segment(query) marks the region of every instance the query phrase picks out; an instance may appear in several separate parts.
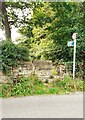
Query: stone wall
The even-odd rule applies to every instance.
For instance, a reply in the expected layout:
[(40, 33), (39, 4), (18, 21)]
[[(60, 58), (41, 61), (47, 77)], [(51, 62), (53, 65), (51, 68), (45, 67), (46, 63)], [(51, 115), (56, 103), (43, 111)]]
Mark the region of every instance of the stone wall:
[(52, 61), (44, 60), (35, 60), (37, 61), (29, 62), (22, 62), (18, 67), (14, 68), (13, 67), (12, 73), (15, 80), (18, 76), (22, 76), (22, 75), (26, 77), (28, 77), (32, 74), (36, 74), (44, 83), (46, 80), (51, 81), (52, 81), (53, 78), (59, 79), (57, 78), (63, 77), (64, 71), (63, 73), (64, 69), (64, 66), (62, 65), (57, 65), (59, 64), (53, 65)]
[(42, 81), (46, 81), (47, 80), (51, 81), (52, 78), (58, 78), (63, 76), (64, 72), (63, 73), (64, 69), (64, 66), (62, 65), (53, 65), (52, 61), (44, 60), (35, 60), (37, 61), (29, 62), (23, 62), (22, 65), (21, 63), (19, 67), (13, 69), (13, 74), (16, 79), (17, 76), (24, 75), (26, 77), (28, 77), (32, 74), (36, 74)]

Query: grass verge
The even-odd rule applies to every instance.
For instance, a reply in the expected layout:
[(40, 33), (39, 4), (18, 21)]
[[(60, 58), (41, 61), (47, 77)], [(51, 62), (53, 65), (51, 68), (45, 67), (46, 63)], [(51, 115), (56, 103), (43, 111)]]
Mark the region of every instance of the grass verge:
[(69, 94), (71, 92), (83, 91), (83, 81), (78, 79), (73, 81), (72, 78), (68, 77), (64, 77), (61, 81), (61, 79), (59, 79), (50, 83), (44, 84), (43, 84), (41, 80), (39, 80), (37, 76), (33, 75), (32, 74), (29, 78), (21, 77), (16, 84), (12, 83), (8, 85), (9, 84), (3, 84), (2, 87), (2, 94), (0, 94), (0, 97), (16, 97), (20, 96), (35, 95), (50, 94)]

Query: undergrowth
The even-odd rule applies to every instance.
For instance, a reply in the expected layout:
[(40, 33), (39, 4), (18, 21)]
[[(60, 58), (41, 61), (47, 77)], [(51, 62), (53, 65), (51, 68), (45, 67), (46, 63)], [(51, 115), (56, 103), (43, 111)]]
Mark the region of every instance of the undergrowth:
[(52, 83), (43, 84), (41, 80), (39, 80), (37, 76), (33, 75), (32, 74), (29, 78), (21, 77), (19, 79), (17, 83), (5, 84), (2, 85), (2, 97), (13, 97), (13, 96), (15, 97), (20, 96), (35, 95), (50, 94), (67, 94), (71, 92), (82, 91), (83, 91), (83, 81), (81, 80), (74, 80), (73, 82), (72, 78), (68, 77), (64, 77), (61, 81), (61, 79), (51, 82)]

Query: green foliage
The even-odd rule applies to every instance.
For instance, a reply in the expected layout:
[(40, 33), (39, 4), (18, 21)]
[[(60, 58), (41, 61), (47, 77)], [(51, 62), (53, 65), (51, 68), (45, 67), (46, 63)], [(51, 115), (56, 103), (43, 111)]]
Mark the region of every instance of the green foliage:
[[(85, 20), (84, 22), (85, 16), (85, 2), (32, 2), (26, 3), (28, 2), (6, 2), (7, 8), (7, 13), (9, 20), (10, 26), (13, 25), (14, 25), (17, 27), (19, 27), (19, 31), (24, 37), (20, 38), (21, 43), (18, 45), (22, 45), (24, 44), (28, 49), (28, 45), (30, 48), (29, 52), (30, 60), (39, 59), (52, 60), (53, 62), (58, 61), (62, 61), (71, 63), (73, 60), (73, 47), (68, 48), (67, 46), (67, 42), (71, 40), (72, 40), (72, 36), (73, 32), (77, 32), (78, 33), (77, 42), (76, 62), (77, 63), (76, 66), (77, 68), (77, 65), (80, 70), (80, 75), (82, 72), (82, 76), (84, 79), (85, 69), (85, 44), (85, 30), (84, 25), (85, 27)], [(19, 50), (19, 56), (15, 53), (11, 53), (11, 55), (16, 62), (10, 59), (7, 60), (9, 61), (5, 61), (7, 65), (9, 62), (9, 66), (14, 65), (18, 62), (17, 61), (16, 57), (20, 60), (21, 59), (25, 60), (27, 54), (23, 54), (27, 51), (24, 50), (26, 49), (22, 50), (23, 48), (20, 48), (21, 50)], [(15, 45), (12, 49), (16, 49)], [(82, 64), (81, 67), (80, 66), (79, 68), (80, 64)], [(20, 14), (21, 16), (21, 17), (19, 16)], [(22, 51), (24, 52), (20, 52), (20, 51)], [(70, 63), (69, 66), (71, 66)], [(30, 14), (30, 18), (29, 16)]]
[(85, 80), (83, 83), (83, 90), (85, 93)]
[(53, 87), (49, 88), (49, 93), (52, 94), (56, 94), (57, 92), (57, 88)]
[(72, 91), (70, 92), (77, 91), (83, 91), (83, 81), (79, 80), (78, 79), (73, 81), (73, 79), (69, 77), (66, 76), (63, 80), (59, 82), (60, 86), (63, 87), (64, 85), (64, 88), (68, 91)]
[(0, 46), (1, 48), (2, 53), (0, 57), (1, 62), (2, 60), (2, 65), (3, 69), (5, 72), (6, 74), (8, 70), (9, 72), (10, 67), (13, 67), (18, 65), (21, 61), (25, 61), (29, 60), (28, 57), (29, 53), (27, 48), (23, 47), (19, 47), (11, 42), (12, 41), (2, 41)]
[(13, 66), (16, 65), (18, 56), (17, 53), (17, 49), (16, 44), (15, 46), (12, 42), (6, 41), (4, 43), (3, 41), (1, 46), (2, 52), (2, 62), (9, 66)]
[[(73, 48), (72, 47), (70, 48), (67, 47), (67, 42), (73, 39), (71, 37), (74, 31), (75, 33), (75, 30), (78, 34), (77, 50), (77, 61), (80, 61), (82, 54), (83, 56), (85, 55), (81, 52), (84, 51), (85, 51), (84, 48), (84, 21), (81, 20), (84, 19), (84, 10), (79, 10), (83, 8), (84, 8), (84, 3), (68, 2), (49, 2), (43, 3), (45, 2), (40, 2), (32, 5), (35, 8), (32, 8), (33, 14), (31, 18), (23, 25), (25, 25), (24, 29), (22, 26), (20, 29), (20, 33), (30, 38), (31, 43), (30, 46), (30, 56), (35, 58), (36, 59), (48, 59), (54, 61), (56, 61), (56, 59), (66, 61), (72, 61), (73, 52)], [(31, 31), (31, 35), (30, 33)]]
[(83, 81), (79, 80), (77, 80), (73, 81), (72, 78), (68, 77), (63, 78), (65, 79), (60, 80), (60, 79), (56, 81), (54, 81), (50, 83), (47, 83), (45, 86), (37, 76), (33, 75), (32, 75), (28, 78), (23, 77), (19, 78), (19, 82), (15, 84), (11, 83), (10, 85), (4, 84), (2, 86), (2, 97), (10, 97), (15, 96), (15, 97), (19, 96), (34, 95), (50, 94), (66, 94), (71, 92), (82, 91), (83, 91)]
[[(85, 54), (84, 55), (85, 48), (84, 46), (85, 30), (84, 28), (85, 24), (84, 20), (85, 16), (85, 2), (80, 3), (78, 2), (33, 2), (29, 3), (25, 2), (6, 2), (7, 11), (9, 19), (10, 26), (13, 25), (20, 28), (19, 29), (20, 33), (26, 37), (28, 42), (22, 44), (27, 44), (29, 43), (31, 48), (30, 49), (30, 57), (33, 57), (37, 59), (48, 59), (54, 61), (56, 61), (56, 59), (66, 61), (72, 61), (73, 49), (74, 48), (68, 48), (67, 46), (67, 42), (73, 39), (71, 37), (74, 31), (76, 31), (78, 33), (77, 44), (77, 61), (82, 61), (83, 58), (84, 60)], [(19, 16), (19, 12), (21, 16), (20, 18)], [(30, 15), (31, 17), (28, 16)]]
[(0, 99), (2, 96), (2, 86), (0, 86)]

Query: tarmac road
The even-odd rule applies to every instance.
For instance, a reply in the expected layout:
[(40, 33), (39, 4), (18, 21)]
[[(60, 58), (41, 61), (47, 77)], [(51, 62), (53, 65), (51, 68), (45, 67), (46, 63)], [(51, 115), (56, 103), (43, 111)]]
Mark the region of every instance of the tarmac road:
[(11, 98), (3, 99), (2, 102), (2, 118), (83, 118), (83, 93), (80, 92), (80, 93), (71, 94), (67, 95), (48, 95), (34, 96), (30, 96), (15, 98)]

